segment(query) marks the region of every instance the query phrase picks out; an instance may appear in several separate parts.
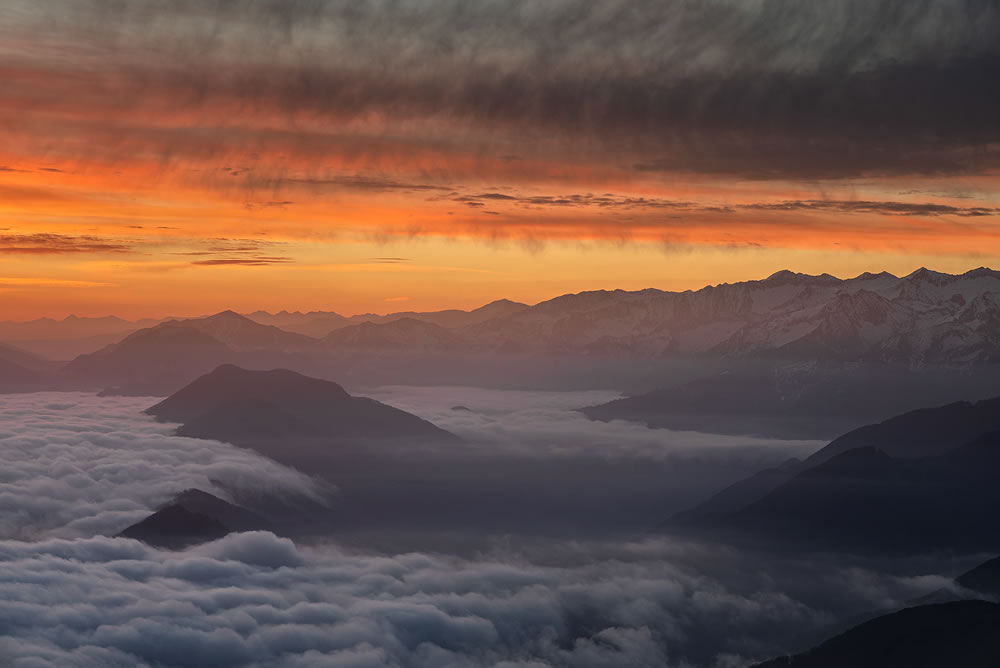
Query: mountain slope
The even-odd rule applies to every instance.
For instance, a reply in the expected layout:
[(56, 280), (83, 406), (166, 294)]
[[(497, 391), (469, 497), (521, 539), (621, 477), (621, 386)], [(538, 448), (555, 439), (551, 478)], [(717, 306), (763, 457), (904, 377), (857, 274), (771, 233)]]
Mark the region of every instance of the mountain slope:
[(956, 583), (966, 589), (991, 596), (1000, 599), (1000, 557), (996, 557), (972, 569), (956, 578)]
[(915, 550), (932, 549), (997, 550), (1000, 546), (1000, 535), (996, 533), (995, 518), (1000, 509), (1000, 489), (995, 484), (994, 472), (1000, 467), (1000, 433), (991, 433), (943, 455), (905, 459), (893, 457), (873, 447), (861, 447), (843, 452), (797, 474), (755, 501), (734, 512), (715, 516), (710, 522), (715, 529), (753, 538), (793, 543), (805, 543), (814, 548)]
[(146, 329), (137, 331), (115, 344), (110, 345), (94, 353), (77, 357), (60, 370), (59, 375), (65, 380), (86, 388), (104, 388), (110, 386), (124, 386), (132, 388), (137, 395), (145, 390), (154, 395), (162, 392), (163, 388), (177, 387), (229, 360), (234, 359), (234, 351), (218, 340), (194, 327), (171, 321)]
[(35, 372), (45, 372), (50, 371), (54, 368), (54, 363), (26, 350), (8, 344), (0, 343), (0, 361), (11, 363), (23, 369)]
[(124, 529), (118, 536), (136, 539), (157, 547), (172, 549), (180, 549), (196, 544), (218, 539), (234, 531), (270, 530), (269, 523), (264, 518), (245, 508), (228, 502), (204, 491), (192, 488), (179, 494), (148, 517)]
[(895, 457), (910, 458), (945, 454), (961, 445), (987, 433), (1000, 431), (1000, 397), (973, 402), (963, 401), (937, 407), (914, 410), (878, 423), (856, 429), (834, 440), (828, 445), (805, 460), (802, 465), (806, 468), (831, 458), (837, 454), (861, 447), (877, 447), (887, 454)]
[(455, 328), (473, 325), (493, 319), (506, 317), (527, 308), (527, 305), (505, 299), (501, 299), (469, 311), (454, 309), (430, 312), (418, 312), (412, 311), (392, 313), (384, 315), (366, 314), (345, 317), (333, 312), (316, 311), (307, 313), (282, 311), (274, 314), (262, 311), (246, 314), (249, 318), (262, 324), (273, 325), (289, 332), (294, 332), (317, 338), (322, 338), (341, 328), (354, 326), (364, 323), (385, 324), (404, 319), (416, 320), (445, 328)]
[(0, 358), (0, 393), (9, 393), (30, 392), (47, 389), (51, 389), (53, 380), (42, 373), (25, 368), (14, 362)]
[(301, 334), (285, 331), (275, 326), (262, 324), (229, 310), (208, 317), (178, 321), (179, 325), (191, 327), (212, 337), (236, 351), (272, 350), (289, 351), (308, 349), (317, 343), (315, 339)]
[(780, 658), (758, 664), (756, 668), (884, 668), (896, 666), (910, 668), (941, 668), (947, 666), (966, 668), (994, 668), (1000, 661), (1000, 605), (984, 601), (962, 601), (913, 607), (868, 621), (802, 654)]
[(331, 311), (295, 312), (282, 311), (273, 314), (265, 311), (258, 311), (245, 315), (250, 319), (263, 325), (270, 325), (275, 326), (287, 332), (296, 333), (318, 339), (323, 337), (338, 328), (347, 326), (351, 323), (350, 319)]
[(378, 324), (383, 324), (406, 318), (417, 320), (449, 329), (472, 326), (495, 319), (505, 318), (527, 309), (528, 305), (506, 299), (500, 299), (469, 311), (454, 309), (432, 312), (401, 312), (379, 316), (371, 314), (352, 316), (350, 322), (370, 322)]
[(170, 549), (182, 549), (189, 546), (218, 539), (232, 531), (218, 520), (200, 513), (193, 512), (181, 505), (175, 503), (166, 506), (139, 522), (128, 527), (121, 532), (117, 536), (141, 541), (155, 547)]
[(173, 499), (172, 504), (180, 506), (191, 512), (206, 516), (216, 520), (233, 531), (246, 531), (267, 530), (271, 527), (267, 520), (251, 510), (224, 500), (211, 494), (195, 488), (190, 488), (179, 494)]
[(959, 402), (937, 407), (911, 411), (878, 423), (858, 428), (837, 438), (801, 462), (791, 461), (777, 468), (766, 470), (728, 487), (688, 511), (676, 515), (674, 521), (687, 525), (703, 523), (719, 515), (736, 511), (760, 499), (800, 473), (851, 450), (873, 448), (892, 457), (909, 459), (947, 454), (962, 445), (994, 432), (1000, 432), (1000, 397), (976, 402)]
[(367, 350), (388, 350), (414, 352), (457, 352), (468, 347), (460, 337), (452, 331), (442, 326), (407, 317), (383, 323), (366, 322), (336, 330), (323, 339), (324, 344), (333, 349)]
[(232, 365), (223, 365), (196, 380), (146, 411), (160, 420), (184, 423), (178, 430), (178, 435), (221, 440), (254, 448), (279, 461), (288, 461), (289, 442), (296, 439), (329, 442), (362, 442), (374, 440), (388, 440), (404, 442), (457, 442), (455, 436), (418, 417), (370, 399), (352, 396), (336, 383), (310, 378), (288, 370), (248, 371)]
[(979, 269), (955, 276), (922, 270), (901, 278), (886, 274), (864, 274), (845, 281), (826, 274), (814, 277), (782, 270), (763, 280), (705, 287), (697, 291), (667, 292), (651, 289), (636, 291), (598, 291), (564, 295), (465, 329), (468, 335), (491, 349), (524, 352), (573, 352), (579, 354), (706, 355), (739, 358), (758, 356), (798, 360), (863, 360), (907, 365), (936, 364), (964, 365), (997, 361), (1000, 342), (998, 296), (1000, 292), (1000, 273)]

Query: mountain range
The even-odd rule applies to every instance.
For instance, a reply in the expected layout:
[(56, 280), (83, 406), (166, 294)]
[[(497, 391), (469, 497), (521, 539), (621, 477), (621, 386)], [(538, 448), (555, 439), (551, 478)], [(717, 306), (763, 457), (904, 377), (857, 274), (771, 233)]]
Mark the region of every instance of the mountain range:
[[(922, 269), (904, 277), (866, 273), (851, 279), (780, 271), (765, 279), (710, 286), (694, 291), (670, 292), (653, 289), (597, 291), (568, 294), (530, 306), (502, 299), (471, 311), (403, 312), (386, 315), (367, 314), (345, 317), (333, 312), (253, 312), (244, 319), (282, 331), (258, 329), (246, 345), (283, 348), (325, 338), (333, 332), (366, 324), (389, 325), (400, 320), (418, 321), (453, 331), (455, 336), (480, 350), (586, 354), (624, 354), (651, 357), (694, 354), (733, 357), (761, 355), (771, 358), (859, 360), (914, 364), (969, 364), (1000, 360), (1000, 273), (983, 267), (956, 276)], [(114, 317), (83, 319), (70, 317), (61, 322), (44, 319), (27, 323), (0, 323), (0, 341), (52, 337), (59, 326), (90, 334), (118, 333), (157, 324), (153, 321), (131, 323)], [(231, 311), (208, 317), (175, 321), (213, 334), (226, 332), (228, 327), (247, 328)], [(364, 335), (348, 335), (344, 339), (367, 343)], [(382, 338), (379, 345), (394, 346), (398, 341)]]
[(345, 317), (332, 312), (238, 314), (230, 310), (206, 317), (167, 320), (144, 327), (115, 318), (23, 322), (26, 331), (71, 327), (87, 332), (126, 331), (115, 342), (46, 369), (26, 367), (24, 358), (0, 356), (6, 372), (0, 391), (48, 389), (103, 390), (109, 393), (165, 396), (221, 364), (232, 363), (251, 369), (286, 368), (355, 385), (406, 384), (470, 385), (527, 389), (612, 388), (626, 392), (624, 399), (584, 409), (588, 418), (637, 420), (653, 427), (790, 437), (826, 438), (913, 407), (1000, 394), (1000, 376), (994, 372), (1000, 347), (1000, 273), (982, 268), (954, 276), (921, 269), (905, 277), (866, 273), (849, 280), (781, 271), (763, 280), (711, 286), (695, 291), (596, 291), (565, 295), (530, 306), (502, 299), (471, 311), (411, 312)]

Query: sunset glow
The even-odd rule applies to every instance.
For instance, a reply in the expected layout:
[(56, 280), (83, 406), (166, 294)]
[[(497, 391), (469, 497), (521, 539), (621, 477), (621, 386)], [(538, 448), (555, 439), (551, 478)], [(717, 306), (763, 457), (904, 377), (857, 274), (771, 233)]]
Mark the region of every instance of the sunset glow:
[[(882, 268), (904, 275), (923, 265), (947, 272), (988, 264), (1000, 253), (1000, 181), (994, 71), (975, 49), (991, 48), (975, 22), (957, 24), (960, 35), (920, 35), (921, 15), (901, 15), (912, 31), (890, 54), (873, 46), (843, 55), (840, 42), (819, 40), (807, 50), (777, 58), (760, 42), (746, 42), (760, 16), (734, 7), (728, 26), (699, 42), (694, 31), (712, 12), (644, 8), (652, 17), (620, 8), (571, 13), (573, 2), (501, 11), (485, 6), (442, 43), (440, 30), (462, 11), (453, 3), (400, 3), (394, 15), (370, 6), (353, 13), (337, 6), (256, 2), (240, 11), (195, 3), (105, 5), (89, 2), (35, 3), (17, 0), (0, 9), (0, 286), (7, 318), (117, 313), (124, 316), (207, 313), (226, 307), (383, 311), (396, 301), (422, 309), (472, 307), (502, 296), (528, 302), (595, 287), (689, 289), (720, 281), (760, 278), (782, 268), (846, 276)], [(926, 75), (951, 91), (947, 102), (910, 75), (926, 66)], [(832, 18), (802, 9), (797, 29), (829, 23)], [(936, 47), (936, 65), (926, 64), (925, 51)], [(788, 28), (778, 25), (768, 39), (780, 40)], [(846, 57), (851, 62), (837, 71), (829, 64)]]

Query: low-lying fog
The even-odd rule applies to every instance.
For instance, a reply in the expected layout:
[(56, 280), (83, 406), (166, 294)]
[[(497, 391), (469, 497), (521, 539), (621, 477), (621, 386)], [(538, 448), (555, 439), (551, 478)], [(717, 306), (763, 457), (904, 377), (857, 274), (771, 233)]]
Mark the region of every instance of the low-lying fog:
[[(0, 663), (29, 666), (132, 666), (143, 663), (216, 666), (461, 667), (736, 666), (808, 645), (844, 620), (950, 586), (944, 576), (977, 561), (975, 556), (947, 562), (917, 558), (885, 564), (843, 556), (777, 557), (649, 534), (645, 530), (720, 485), (791, 456), (806, 455), (821, 444), (655, 431), (629, 424), (591, 423), (572, 409), (612, 397), (608, 392), (556, 393), (389, 387), (371, 396), (424, 417), (462, 437), (464, 444), (400, 457), (399, 466), (363, 471), (363, 462), (388, 462), (394, 453), (383, 452), (321, 482), (231, 445), (171, 436), (171, 428), (140, 414), (153, 400), (72, 394), (5, 395), (0, 404)], [(296, 542), (264, 532), (238, 534), (182, 552), (164, 552), (134, 541), (109, 537), (189, 486), (244, 499), (326, 499), (331, 505), (327, 534)], [(370, 523), (347, 521), (345, 506)]]

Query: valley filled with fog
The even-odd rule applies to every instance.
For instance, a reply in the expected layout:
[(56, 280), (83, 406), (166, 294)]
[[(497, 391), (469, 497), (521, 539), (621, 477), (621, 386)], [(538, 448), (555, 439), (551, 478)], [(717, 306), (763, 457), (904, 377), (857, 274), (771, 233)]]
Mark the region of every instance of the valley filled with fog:
[[(936, 591), (956, 588), (950, 578), (982, 555), (916, 556), (894, 560), (826, 553), (783, 555), (657, 533), (656, 524), (716, 488), (788, 457), (807, 455), (821, 444), (655, 430), (628, 423), (591, 424), (574, 408), (612, 395), (606, 392), (562, 393), (387, 386), (371, 394), (450, 429), (462, 442), (400, 455), (407, 464), (384, 472), (324, 471), (318, 479), (233, 445), (172, 435), (175, 426), (140, 413), (156, 400), (67, 393), (0, 396), (0, 448), (5, 464), (0, 485), (0, 589), (5, 633), (0, 658), (28, 665), (136, 666), (136, 662), (215, 666), (270, 665), (307, 666), (735, 666), (802, 647), (858, 615), (872, 615)], [(188, 487), (211, 491), (266, 514), (326, 517), (295, 537), (267, 531), (238, 533), (175, 553), (114, 535)], [(343, 505), (368, 514), (365, 525), (344, 518)], [(487, 516), (475, 532), (470, 529), (479, 514)], [(449, 487), (447, 477), (462, 478), (462, 486)], [(360, 510), (380, 497), (380, 509)]]

